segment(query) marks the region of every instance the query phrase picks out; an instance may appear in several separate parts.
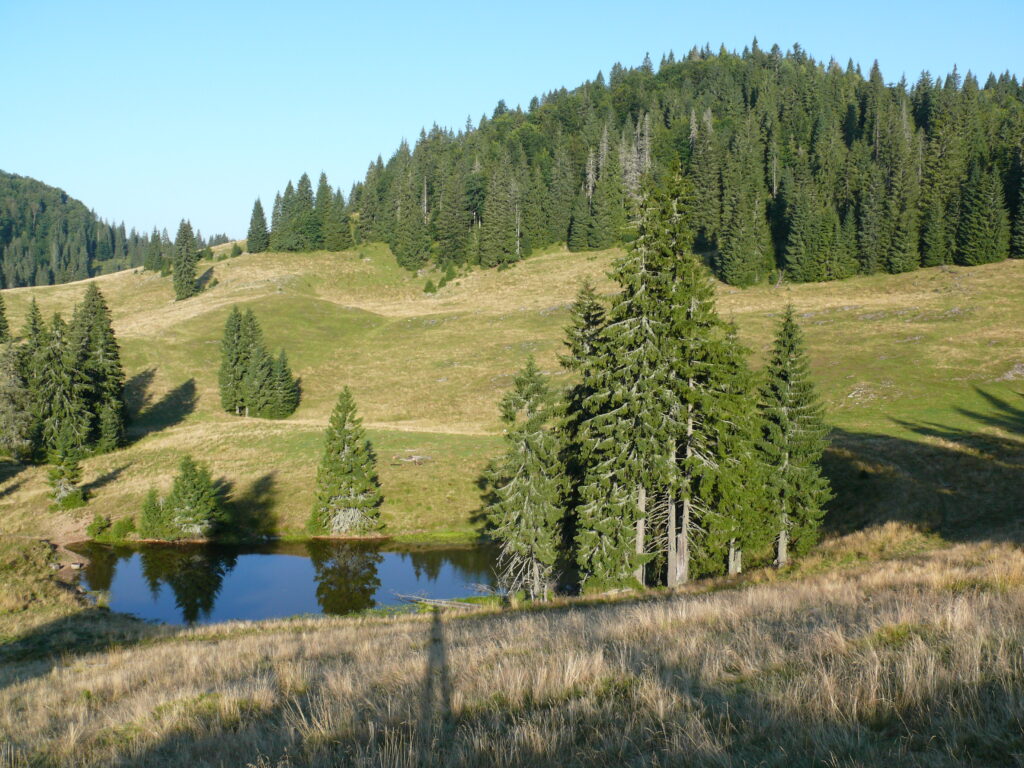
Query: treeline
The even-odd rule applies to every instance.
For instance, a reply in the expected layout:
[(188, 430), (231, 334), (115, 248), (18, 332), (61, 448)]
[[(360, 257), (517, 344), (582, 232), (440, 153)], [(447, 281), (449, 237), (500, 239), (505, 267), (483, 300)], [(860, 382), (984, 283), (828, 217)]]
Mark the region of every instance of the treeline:
[(57, 312), (47, 324), (33, 299), (20, 338), (12, 340), (0, 297), (0, 429), (0, 447), (17, 459), (28, 461), (46, 461), (52, 465), (50, 480), (53, 499), (59, 507), (77, 506), (84, 501), (79, 484), (81, 473), (79, 460), (89, 454), (107, 452), (124, 444), (126, 417), (124, 398), (125, 376), (108, 306), (96, 285), (90, 284), (68, 323)]
[(792, 308), (785, 312), (765, 372), (751, 372), (733, 326), (718, 316), (710, 274), (690, 248), (699, 199), (680, 176), (667, 188), (653, 189), (641, 203), (636, 239), (627, 255), (616, 262), (612, 275), (622, 290), (606, 305), (585, 285), (572, 308), (564, 366), (574, 374), (574, 384), (558, 398), (531, 359), (501, 403), (508, 452), (488, 470), (492, 498), (486, 512), (492, 536), (499, 542), (502, 579), (511, 591), (523, 590), (532, 598), (544, 598), (560, 576), (573, 575), (583, 590), (594, 591), (659, 584), (674, 586), (698, 575), (741, 572), (745, 553), (783, 565), (813, 544), (830, 490), (818, 467), (828, 436)]
[(573, 90), (561, 89), (532, 100), (527, 111), (499, 103), (493, 114), (457, 133), (437, 127), (422, 133), (413, 148), (404, 142), (386, 163), (379, 156), (346, 199), (322, 177), (314, 197), (307, 175), (275, 200), (267, 247), (282, 250), (348, 247), (349, 241), (387, 241), (401, 264), (413, 270), (431, 262), (496, 266), (516, 261), (534, 249), (565, 241), (572, 250), (608, 247), (631, 239), (642, 178), (649, 173), (660, 183), (681, 168), (695, 188), (694, 245), (721, 280), (741, 286), (781, 276), (797, 281), (837, 279), (857, 273), (900, 272), (934, 264), (976, 264), (1024, 254), (1024, 90), (1013, 74), (989, 75), (983, 87), (972, 73), (934, 77), (925, 71), (916, 82), (887, 85), (876, 62), (866, 77), (857, 66), (817, 62), (798, 46), (783, 54), (777, 46), (766, 52), (755, 43), (741, 54), (695, 48), (682, 61), (669, 54), (656, 70), (648, 58), (635, 70), (618, 66)]
[[(70, 197), (62, 190), (32, 179), (0, 171), (0, 288), (57, 284), (81, 280), (96, 275), (144, 265), (159, 270), (162, 260), (171, 261), (173, 246), (165, 230), (161, 232), (155, 229), (149, 234), (126, 229), (124, 224), (111, 224), (100, 219), (82, 203)], [(230, 241), (226, 234), (216, 235), (208, 240), (196, 232), (195, 240), (199, 250)]]

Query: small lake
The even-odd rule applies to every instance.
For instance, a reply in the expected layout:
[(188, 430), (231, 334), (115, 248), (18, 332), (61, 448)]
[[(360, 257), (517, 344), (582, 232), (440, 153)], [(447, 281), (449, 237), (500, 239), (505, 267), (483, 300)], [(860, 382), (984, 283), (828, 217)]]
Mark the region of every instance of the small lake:
[(244, 548), (209, 545), (165, 545), (109, 546), (89, 542), (73, 548), (91, 560), (81, 574), (83, 588), (107, 593), (109, 609), (170, 624), (201, 624), (232, 620), (259, 620), (305, 614), (346, 614), (373, 608), (402, 605), (398, 594), (447, 599), (479, 594), (476, 585), (494, 586), (495, 551), (486, 545), (457, 548), (403, 548), (387, 543), (315, 540), (306, 542), (279, 542)]

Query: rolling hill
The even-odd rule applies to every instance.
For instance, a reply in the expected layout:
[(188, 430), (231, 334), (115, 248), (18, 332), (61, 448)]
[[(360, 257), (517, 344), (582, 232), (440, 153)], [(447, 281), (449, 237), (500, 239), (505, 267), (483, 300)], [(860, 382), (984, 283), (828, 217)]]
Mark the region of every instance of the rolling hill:
[[(139, 269), (95, 278), (110, 304), (129, 379), (128, 396), (134, 419), (127, 448), (85, 461), (85, 483), (92, 500), (85, 509), (69, 514), (49, 512), (44, 468), (0, 464), (0, 532), (74, 539), (96, 512), (118, 517), (136, 513), (149, 486), (167, 489), (180, 453), (188, 452), (209, 464), (235, 502), (258, 510), (278, 534), (300, 535), (309, 508), (324, 426), (341, 386), (351, 386), (377, 451), (386, 501), (383, 517), (393, 535), (429, 540), (473, 537), (480, 501), (477, 480), (489, 457), (502, 450), (497, 402), (528, 353), (536, 356), (542, 369), (562, 378), (557, 361), (569, 303), (583, 277), (594, 278), (603, 293), (613, 289), (603, 276), (616, 252), (569, 253), (559, 248), (531, 258), (508, 270), (472, 270), (434, 295), (422, 292), (425, 277), (400, 269), (386, 246), (373, 244), (343, 253), (255, 254), (201, 264), (208, 287), (199, 297), (174, 303), (169, 279)], [(1024, 262), (1010, 261), (974, 268), (938, 267), (895, 276), (872, 276), (821, 284), (763, 286), (742, 290), (719, 284), (720, 310), (737, 324), (757, 363), (769, 344), (778, 312), (789, 301), (795, 305), (809, 342), (814, 372), (835, 431), (825, 465), (838, 494), (830, 509), (829, 528), (840, 533), (886, 518), (922, 523), (950, 537), (1021, 536), (1024, 503), (1022, 446), (1024, 371)], [(285, 347), (304, 393), (298, 412), (285, 421), (242, 419), (220, 411), (217, 390), (220, 335), (228, 310), (235, 304), (255, 310), (271, 348)], [(4, 291), (12, 327), (19, 328), (29, 300), (36, 296), (45, 315), (68, 311), (84, 290), (84, 283)]]

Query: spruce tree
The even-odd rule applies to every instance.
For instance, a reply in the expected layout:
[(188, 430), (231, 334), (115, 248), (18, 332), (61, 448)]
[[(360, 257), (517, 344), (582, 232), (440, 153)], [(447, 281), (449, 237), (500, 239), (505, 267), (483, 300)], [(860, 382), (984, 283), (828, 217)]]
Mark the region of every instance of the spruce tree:
[(2, 296), (0, 296), (0, 344), (8, 342), (11, 340), (10, 330), (7, 317), (5, 304)]
[(567, 240), (567, 246), (570, 251), (583, 251), (589, 247), (590, 202), (583, 188), (577, 194), (573, 205), (568, 227)]
[(226, 321), (221, 343), (221, 364), (218, 377), (221, 405), (224, 410), (230, 413), (240, 414), (244, 406), (242, 391), (242, 380), (244, 376), (244, 368), (241, 362), (243, 353), (241, 336), (243, 317), (237, 306), (233, 306)]
[(316, 499), (307, 525), (313, 535), (334, 535), (366, 533), (380, 529), (379, 508), (383, 500), (375, 466), (375, 455), (356, 412), (355, 403), (347, 386), (342, 392), (332, 414), (325, 438), (325, 449), (317, 472)]
[(500, 407), (505, 430), (506, 454), (491, 470), (489, 478), (494, 490), (494, 500), (486, 512), (491, 532), (499, 547), (498, 567), (502, 584), (512, 594), (524, 589), (530, 600), (546, 599), (553, 580), (561, 544), (561, 524), (564, 511), (562, 502), (564, 478), (558, 455), (557, 440), (546, 424), (550, 418), (551, 394), (544, 377), (531, 356), (522, 371), (514, 378), (513, 389), (501, 400)]
[(91, 439), (100, 451), (108, 451), (123, 445), (125, 422), (124, 393), (125, 375), (120, 358), (120, 350), (112, 326), (111, 313), (100, 290), (94, 283), (88, 287), (82, 303), (76, 307), (70, 331), (72, 343), (79, 348), (82, 361), (80, 373), (83, 378), (86, 406), (91, 415)]
[(0, 450), (4, 451), (16, 460), (28, 459), (33, 452), (33, 431), (32, 400), (20, 366), (18, 350), (8, 343), (0, 347)]
[(90, 417), (86, 401), (87, 387), (82, 374), (83, 362), (80, 348), (71, 343), (67, 326), (59, 314), (55, 314), (48, 330), (46, 341), (37, 357), (33, 370), (34, 381), (29, 383), (36, 397), (37, 417), (42, 428), (43, 447), (50, 453), (66, 457), (77, 455), (88, 442), (90, 435)]
[(194, 237), (190, 223), (182, 219), (174, 244), (173, 281), (176, 300), (183, 300), (196, 295), (196, 267), (198, 259)]
[(957, 263), (968, 266), (991, 263), (1008, 258), (1010, 235), (1008, 217), (1005, 207), (1002, 186), (997, 173), (993, 170), (985, 171), (976, 166), (967, 182), (963, 213), (959, 223)]
[(788, 563), (791, 551), (803, 552), (816, 541), (824, 505), (831, 496), (828, 481), (821, 475), (820, 460), (827, 443), (828, 429), (824, 422), (822, 408), (815, 393), (802, 334), (795, 320), (793, 307), (788, 306), (782, 318), (760, 390), (760, 401), (762, 436), (759, 444), (762, 461), (766, 468), (764, 487), (768, 496), (769, 524), (776, 539), (777, 550), (776, 563), (781, 567)]
[(178, 473), (174, 480), (171, 491), (161, 504), (162, 515), (166, 521), (167, 533), (163, 538), (170, 540), (189, 539), (210, 539), (226, 518), (218, 500), (216, 490), (209, 470), (205, 465), (195, 462), (190, 455), (184, 455), (180, 461)]
[(317, 187), (314, 205), (315, 216), (317, 220), (316, 239), (312, 247), (318, 249), (324, 248), (327, 228), (332, 217), (332, 211), (334, 203), (334, 193), (324, 172), (321, 172)]
[(510, 264), (524, 257), (522, 238), (522, 214), (518, 183), (514, 175), (507, 155), (499, 162), (488, 183), (486, 200), (480, 234), (480, 262), (482, 266), (491, 267)]
[(80, 462), (81, 447), (72, 424), (60, 431), (50, 452), (51, 468), (47, 474), (51, 490), (50, 494), (56, 509), (66, 510), (82, 507), (85, 503), (84, 492), (79, 486), (82, 474)]
[(254, 203), (247, 235), (247, 250), (251, 253), (261, 253), (269, 250), (270, 238), (265, 214), (260, 200), (258, 197)]
[(587, 238), (587, 245), (593, 249), (608, 249), (619, 241), (626, 222), (624, 193), (621, 173), (615, 152), (608, 149), (608, 155), (594, 189)]
[(270, 418), (286, 418), (295, 411), (299, 403), (300, 394), (298, 384), (292, 374), (285, 351), (282, 349), (273, 364), (271, 384), (271, 404), (269, 410)]
[(326, 219), (323, 232), (324, 240), (324, 248), (329, 251), (341, 251), (350, 249), (353, 245), (349, 217), (342, 194), (339, 189), (335, 196)]
[(264, 418), (272, 417), (274, 404), (274, 362), (264, 346), (262, 344), (251, 347), (242, 381), (245, 415), (250, 416)]
[(289, 202), (286, 196), (285, 203), (290, 219), (290, 229), (293, 235), (293, 250), (308, 251), (318, 248), (322, 240), (322, 234), (320, 228), (320, 221), (316, 214), (314, 204), (314, 197), (311, 181), (307, 173), (303, 173), (295, 189), (294, 198)]
[(1018, 259), (1024, 259), (1024, 170), (1022, 170), (1016, 215), (1014, 216), (1010, 254), (1011, 258)]
[(156, 490), (151, 488), (144, 499), (141, 510), (138, 532), (141, 539), (164, 540), (170, 539), (174, 534), (168, 523), (168, 519)]

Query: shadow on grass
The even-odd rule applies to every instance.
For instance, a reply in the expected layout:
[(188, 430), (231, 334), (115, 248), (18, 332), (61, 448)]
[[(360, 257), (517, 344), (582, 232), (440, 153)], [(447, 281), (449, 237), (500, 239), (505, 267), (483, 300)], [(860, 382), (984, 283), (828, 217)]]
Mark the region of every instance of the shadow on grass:
[(135, 414), (127, 430), (129, 442), (137, 442), (148, 435), (177, 425), (194, 412), (197, 402), (197, 389), (195, 380), (191, 378), (169, 391), (155, 403), (150, 404), (151, 398), (148, 388), (152, 381), (153, 377), (151, 369), (134, 376), (125, 390), (130, 390), (130, 411)]
[(244, 491), (238, 492), (232, 480), (222, 477), (215, 482), (215, 490), (219, 501), (226, 514), (219, 540), (226, 542), (243, 542), (260, 540), (276, 534), (278, 519), (274, 511), (277, 501), (275, 472), (269, 472), (256, 479)]
[(1024, 410), (1018, 403), (978, 390), (979, 394), (993, 407), (989, 414), (959, 408), (960, 414), (977, 422), (982, 427), (1002, 429), (1007, 435), (937, 424), (892, 420), (901, 427), (928, 440), (917, 441), (883, 435), (833, 431), (831, 448), (825, 454), (823, 465), (835, 493), (825, 520), (825, 531), (837, 534), (849, 533), (872, 525), (894, 520), (917, 525), (952, 541), (999, 540), (1024, 543), (1024, 416)]
[(119, 478), (126, 470), (132, 466), (131, 462), (112, 469), (80, 487), (87, 499), (100, 489), (113, 482)]

